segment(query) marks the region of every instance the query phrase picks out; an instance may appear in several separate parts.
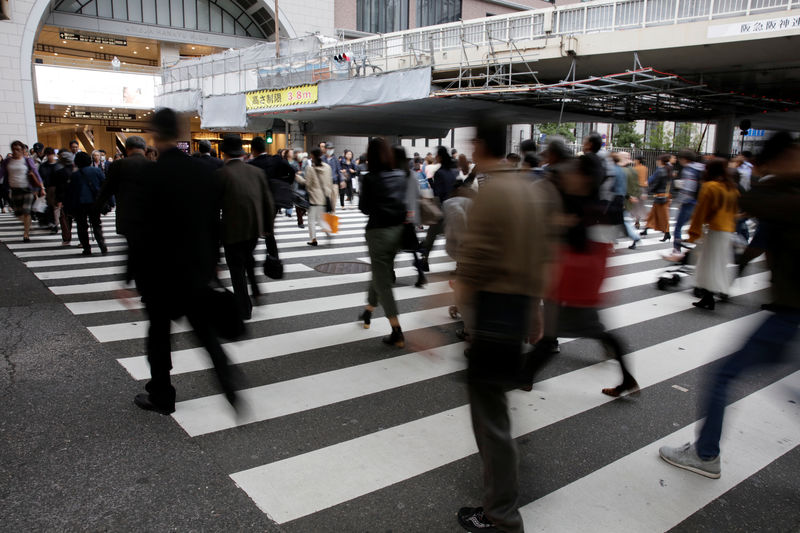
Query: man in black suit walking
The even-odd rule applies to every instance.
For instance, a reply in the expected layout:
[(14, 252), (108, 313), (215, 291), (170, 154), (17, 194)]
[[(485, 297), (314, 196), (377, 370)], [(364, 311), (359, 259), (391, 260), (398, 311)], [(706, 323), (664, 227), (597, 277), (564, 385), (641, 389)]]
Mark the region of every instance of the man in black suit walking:
[(136, 263), (140, 258), (141, 251), (143, 244), (142, 229), (145, 223), (146, 214), (142, 208), (148, 201), (144, 183), (154, 164), (145, 157), (146, 143), (142, 137), (130, 136), (125, 141), (127, 157), (115, 161), (109, 165), (107, 175), (95, 204), (98, 211), (113, 195), (116, 200), (116, 233), (126, 237), (128, 248), (128, 271), (126, 281), (130, 282), (133, 278), (133, 273), (137, 270)]
[(219, 342), (209, 292), (217, 277), (216, 271), (219, 258), (220, 226), (220, 211), (223, 193), (221, 180), (208, 166), (182, 152), (177, 146), (179, 131), (177, 114), (165, 107), (154, 114), (152, 122), (156, 146), (160, 155), (144, 183), (148, 204), (135, 207), (144, 214), (142, 260), (138, 262), (134, 275), (150, 321), (147, 343), (148, 361), (151, 368), (151, 380), (145, 385), (146, 393), (138, 394), (133, 401), (141, 408), (167, 415), (175, 411), (175, 390), (170, 381), (171, 360), (170, 321), (186, 316), (200, 342), (210, 355), (221, 386), (229, 402), (236, 407), (234, 368), (229, 366), (227, 357)]
[(259, 296), (260, 292), (255, 278), (253, 253), (259, 237), (273, 234), (273, 201), (264, 171), (255, 166), (246, 164), (241, 159), (244, 154), (241, 137), (232, 135), (224, 136), (221, 149), (226, 164), (217, 173), (221, 178), (224, 192), (222, 199), (222, 240), (234, 290), (242, 318), (247, 319), (251, 318), (252, 306), (247, 287), (248, 277), (255, 297)]

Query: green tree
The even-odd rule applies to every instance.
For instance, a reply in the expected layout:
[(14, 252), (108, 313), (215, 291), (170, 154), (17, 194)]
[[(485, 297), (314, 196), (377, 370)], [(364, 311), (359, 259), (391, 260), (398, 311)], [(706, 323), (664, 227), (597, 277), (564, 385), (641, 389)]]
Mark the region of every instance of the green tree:
[(669, 150), (672, 148), (673, 144), (672, 136), (667, 132), (663, 122), (658, 122), (653, 126), (646, 142), (646, 147), (651, 149), (660, 150)]
[(676, 129), (673, 144), (673, 149), (677, 150), (690, 149), (694, 149), (697, 145), (692, 134), (692, 124), (688, 123), (678, 123)]
[(574, 132), (576, 125), (575, 123), (561, 123), (560, 125), (557, 123), (545, 123), (538, 125), (539, 132), (548, 136), (557, 135), (562, 137), (569, 142), (575, 142), (575, 137)]
[(613, 148), (630, 148), (632, 144), (635, 147), (641, 147), (643, 140), (643, 136), (635, 131), (635, 122), (630, 122), (628, 123), (623, 123), (615, 126), (612, 141)]

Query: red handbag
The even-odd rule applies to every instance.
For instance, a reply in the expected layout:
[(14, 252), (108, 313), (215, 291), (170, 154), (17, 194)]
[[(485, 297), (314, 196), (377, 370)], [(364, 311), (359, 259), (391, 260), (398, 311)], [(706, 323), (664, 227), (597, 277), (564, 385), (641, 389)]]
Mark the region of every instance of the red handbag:
[(550, 299), (563, 305), (577, 307), (597, 307), (600, 303), (600, 289), (606, 274), (606, 260), (610, 253), (612, 244), (588, 241), (586, 252), (577, 252), (569, 246), (562, 247), (559, 253), (559, 260), (555, 267), (555, 273), (553, 287), (550, 295)]

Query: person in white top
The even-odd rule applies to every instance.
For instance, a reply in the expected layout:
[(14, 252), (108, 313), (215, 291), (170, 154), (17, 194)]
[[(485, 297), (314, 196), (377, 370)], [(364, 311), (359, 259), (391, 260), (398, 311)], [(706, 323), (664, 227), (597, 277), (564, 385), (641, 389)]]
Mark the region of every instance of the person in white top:
[(318, 148), (311, 150), (311, 164), (305, 168), (305, 177), (297, 174), (295, 178), (297, 182), (305, 186), (308, 196), (309, 207), (308, 214), (308, 222), (310, 241), (306, 244), (317, 247), (316, 230), (318, 223), (330, 238), (330, 234), (322, 222), (322, 215), (329, 210), (332, 210), (332, 200), (334, 188), (332, 178), (332, 171), (330, 166), (322, 161), (322, 151)]
[(11, 194), (11, 205), (15, 214), (23, 223), (23, 242), (30, 242), (29, 236), (31, 224), (31, 211), (36, 195), (44, 196), (45, 190), (34, 161), (25, 155), (26, 149), (22, 141), (13, 141), (11, 145), (12, 154), (0, 163), (0, 180), (5, 188), (9, 189)]

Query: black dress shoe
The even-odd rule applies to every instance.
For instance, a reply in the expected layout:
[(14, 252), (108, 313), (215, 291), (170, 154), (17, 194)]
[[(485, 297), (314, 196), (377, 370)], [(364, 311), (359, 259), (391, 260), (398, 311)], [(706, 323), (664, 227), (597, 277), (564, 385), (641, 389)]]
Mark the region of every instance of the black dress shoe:
[(646, 236), (649, 228), (645, 228), (644, 230), (640, 232), (640, 236)]
[(693, 306), (704, 309), (713, 311), (715, 308), (715, 302), (714, 297), (711, 293), (707, 292), (700, 301), (691, 303)]
[(135, 396), (134, 401), (135, 405), (144, 410), (156, 412), (163, 415), (169, 415), (175, 411), (174, 405), (168, 406), (158, 405), (152, 402), (149, 394), (145, 393), (140, 393)]
[(670, 240), (671, 240), (671, 236), (669, 232), (666, 232), (660, 241), (661, 242), (666, 242)]
[(399, 327), (392, 327), (392, 333), (388, 336), (387, 336), (382, 339), (383, 343), (394, 346), (400, 348), (404, 348), (405, 344), (404, 335)]

